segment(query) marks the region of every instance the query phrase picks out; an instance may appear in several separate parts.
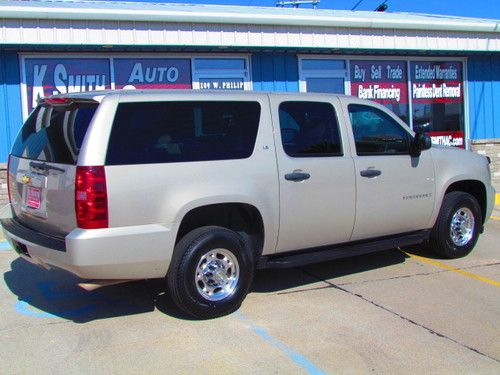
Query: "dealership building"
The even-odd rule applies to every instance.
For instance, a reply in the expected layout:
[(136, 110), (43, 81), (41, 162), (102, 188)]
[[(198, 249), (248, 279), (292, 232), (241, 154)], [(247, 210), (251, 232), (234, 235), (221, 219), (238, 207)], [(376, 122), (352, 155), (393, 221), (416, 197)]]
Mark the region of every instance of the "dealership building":
[(63, 1), (7, 1), (0, 2), (0, 203), (6, 200), (5, 166), (10, 148), (22, 123), (40, 97), (54, 94), (107, 89), (165, 88), (170, 89), (329, 92), (346, 94), (377, 101), (387, 106), (415, 130), (428, 132), (435, 143), (464, 148), (490, 156), (494, 184), (500, 192), (500, 21), (431, 15), (314, 9), (277, 8), (119, 2)]

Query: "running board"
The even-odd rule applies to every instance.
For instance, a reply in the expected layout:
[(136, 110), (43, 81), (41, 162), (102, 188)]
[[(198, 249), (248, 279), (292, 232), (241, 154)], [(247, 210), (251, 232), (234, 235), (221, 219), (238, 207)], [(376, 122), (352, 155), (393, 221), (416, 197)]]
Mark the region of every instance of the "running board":
[(257, 265), (257, 269), (272, 268), (287, 268), (300, 266), (359, 255), (374, 252), (386, 250), (398, 247), (419, 244), (429, 239), (431, 230), (422, 230), (424, 231), (413, 232), (402, 235), (378, 238), (370, 240), (309, 249), (296, 252), (290, 252), (269, 256), (262, 256)]
[(89, 292), (93, 291), (102, 287), (110, 286), (125, 283), (132, 281), (136, 281), (133, 279), (115, 279), (111, 280), (93, 280), (86, 282), (78, 283), (77, 285), (81, 288)]

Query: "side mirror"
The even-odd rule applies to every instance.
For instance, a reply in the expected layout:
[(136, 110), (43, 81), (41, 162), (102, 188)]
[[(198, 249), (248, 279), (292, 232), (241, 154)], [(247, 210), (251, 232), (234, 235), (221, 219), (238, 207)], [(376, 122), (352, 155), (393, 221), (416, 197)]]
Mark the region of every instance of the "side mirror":
[(416, 134), (413, 140), (411, 149), (411, 156), (416, 157), (420, 156), (421, 152), (422, 151), (431, 148), (432, 144), (431, 137), (423, 133), (416, 133)]

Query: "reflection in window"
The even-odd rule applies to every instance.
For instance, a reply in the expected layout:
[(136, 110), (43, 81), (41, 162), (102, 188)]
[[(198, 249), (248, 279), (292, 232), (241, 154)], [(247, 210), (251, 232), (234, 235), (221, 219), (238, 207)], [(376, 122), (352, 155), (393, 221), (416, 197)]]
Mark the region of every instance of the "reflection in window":
[(358, 155), (382, 155), (409, 154), (409, 133), (404, 130), (397, 122), (384, 112), (376, 108), (368, 106), (355, 104), (350, 104), (348, 107), (349, 114), (355, 140), (356, 150)]

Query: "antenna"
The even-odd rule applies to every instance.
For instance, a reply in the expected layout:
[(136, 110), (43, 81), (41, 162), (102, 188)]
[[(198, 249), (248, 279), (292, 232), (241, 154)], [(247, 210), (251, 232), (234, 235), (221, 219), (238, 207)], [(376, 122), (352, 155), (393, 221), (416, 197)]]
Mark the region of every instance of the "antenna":
[(305, 4), (311, 4), (314, 9), (316, 9), (321, 0), (277, 0), (276, 2), (276, 6), (279, 7), (291, 6), (295, 8), (299, 8), (300, 5)]
[(388, 0), (386, 0), (382, 2), (374, 11), (381, 12), (385, 12), (387, 10), (388, 6), (387, 4), (386, 4)]

